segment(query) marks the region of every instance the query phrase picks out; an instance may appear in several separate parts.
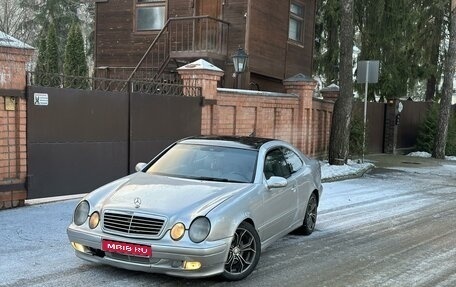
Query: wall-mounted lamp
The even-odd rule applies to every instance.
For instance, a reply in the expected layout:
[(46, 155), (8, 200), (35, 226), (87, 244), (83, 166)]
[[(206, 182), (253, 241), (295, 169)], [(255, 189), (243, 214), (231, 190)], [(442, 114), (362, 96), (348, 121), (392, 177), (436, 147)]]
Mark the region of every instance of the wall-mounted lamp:
[(248, 59), (248, 55), (243, 48), (238, 48), (238, 50), (231, 56), (233, 63), (234, 67), (234, 71), (233, 78), (235, 78), (235, 82), (233, 83), (236, 85), (236, 89), (240, 87), (240, 82), (239, 84), (240, 79), (239, 74), (245, 72), (247, 65)]
[(232, 59), (234, 66), (235, 73), (237, 73), (237, 74), (245, 72), (247, 64), (248, 59), (248, 55), (243, 48), (238, 48), (238, 50), (232, 55)]

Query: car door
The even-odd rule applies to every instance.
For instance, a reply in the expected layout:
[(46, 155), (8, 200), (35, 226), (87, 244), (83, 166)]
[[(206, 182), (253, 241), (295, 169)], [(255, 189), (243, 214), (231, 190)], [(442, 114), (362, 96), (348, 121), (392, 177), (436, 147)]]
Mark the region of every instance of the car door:
[(297, 208), (293, 222), (302, 222), (306, 208), (308, 200), (313, 189), (311, 178), (311, 171), (310, 167), (304, 164), (304, 162), (298, 154), (289, 148), (283, 147), (281, 149), (286, 161), (290, 168), (291, 173), (290, 180), (293, 180), (296, 186), (296, 194), (297, 198), (296, 200)]
[(268, 188), (266, 187), (263, 193), (262, 220), (263, 223), (259, 230), (263, 239), (267, 240), (277, 234), (286, 229), (292, 224), (295, 217), (297, 206), (296, 180), (292, 178), (290, 168), (286, 161), (282, 152), (278, 147), (269, 151), (266, 155), (264, 161), (264, 166), (263, 170), (265, 179), (264, 183), (266, 186), (266, 181), (273, 176), (276, 176), (286, 178), (288, 182), (287, 186), (276, 188)]

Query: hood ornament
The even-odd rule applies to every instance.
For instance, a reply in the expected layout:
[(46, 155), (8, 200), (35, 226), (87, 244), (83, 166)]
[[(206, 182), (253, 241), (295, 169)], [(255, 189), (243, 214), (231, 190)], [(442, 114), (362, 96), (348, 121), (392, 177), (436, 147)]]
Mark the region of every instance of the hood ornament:
[(138, 197), (137, 196), (134, 200), (135, 208), (139, 208), (141, 205), (141, 199)]

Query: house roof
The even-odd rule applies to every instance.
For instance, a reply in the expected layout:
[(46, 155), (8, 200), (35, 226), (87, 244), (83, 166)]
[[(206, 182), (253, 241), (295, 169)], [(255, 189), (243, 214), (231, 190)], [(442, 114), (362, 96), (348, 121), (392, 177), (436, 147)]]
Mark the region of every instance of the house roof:
[(7, 34), (1, 31), (0, 32), (0, 47), (6, 47), (24, 49), (36, 49), (31, 46)]

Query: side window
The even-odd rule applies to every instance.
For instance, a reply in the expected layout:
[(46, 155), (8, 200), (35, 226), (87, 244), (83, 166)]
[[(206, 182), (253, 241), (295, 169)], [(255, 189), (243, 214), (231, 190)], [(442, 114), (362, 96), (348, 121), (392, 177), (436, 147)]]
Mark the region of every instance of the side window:
[(282, 149), (285, 158), (290, 167), (291, 171), (291, 173), (294, 173), (301, 169), (303, 165), (303, 163), (299, 156), (294, 152), (291, 150), (287, 148), (283, 148), (283, 151)]
[(265, 159), (264, 172), (266, 179), (268, 179), (272, 176), (277, 176), (286, 178), (290, 177), (291, 173), (289, 166), (286, 161), (284, 157), (282, 152), (278, 149), (274, 149), (267, 154)]
[(162, 0), (136, 0), (136, 31), (142, 31), (161, 30), (164, 25), (166, 17), (166, 1)]
[(302, 4), (296, 3), (294, 1), (290, 4), (289, 21), (289, 29), (288, 36), (290, 40), (303, 44), (304, 24), (304, 7)]

